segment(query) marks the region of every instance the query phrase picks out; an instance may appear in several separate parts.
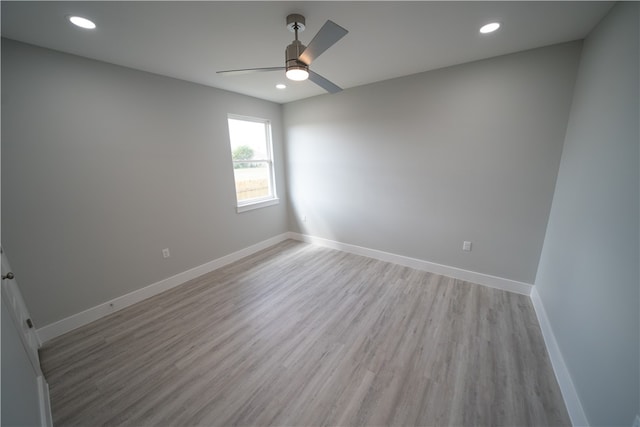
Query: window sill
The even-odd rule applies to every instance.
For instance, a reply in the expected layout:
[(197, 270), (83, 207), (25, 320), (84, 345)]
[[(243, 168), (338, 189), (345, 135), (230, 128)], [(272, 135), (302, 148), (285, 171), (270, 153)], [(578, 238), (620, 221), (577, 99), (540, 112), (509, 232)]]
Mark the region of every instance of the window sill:
[(258, 201), (245, 204), (237, 206), (237, 213), (240, 213), (252, 210), (266, 207), (279, 204), (279, 198), (273, 198), (271, 199)]

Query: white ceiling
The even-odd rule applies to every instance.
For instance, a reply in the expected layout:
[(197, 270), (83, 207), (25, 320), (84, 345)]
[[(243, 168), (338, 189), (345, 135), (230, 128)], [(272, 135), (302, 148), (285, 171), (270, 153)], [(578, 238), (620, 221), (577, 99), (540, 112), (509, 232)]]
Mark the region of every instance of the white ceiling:
[[(215, 75), (217, 70), (278, 66), (284, 66), (284, 50), (294, 37), (285, 27), (285, 17), (292, 12), (306, 16), (307, 26), (300, 38), (306, 45), (326, 20), (330, 19), (348, 30), (348, 34), (313, 63), (311, 69), (345, 89), (392, 78), (547, 45), (584, 38), (612, 6), (611, 2), (363, 2), (332, 1), (310, 2), (188, 2), (184, 1), (162, 2), (62, 2), (2, 1), (2, 33), (4, 37), (129, 67), (245, 94), (279, 103), (283, 103), (326, 93), (310, 81), (294, 82), (286, 80), (282, 71), (238, 76)], [(85, 16), (97, 24), (96, 31), (83, 30), (72, 26), (64, 17), (71, 14)], [(499, 32), (482, 36), (477, 30), (482, 24), (497, 20), (503, 24)], [(274, 85), (281, 82), (289, 86), (284, 90), (277, 90)]]

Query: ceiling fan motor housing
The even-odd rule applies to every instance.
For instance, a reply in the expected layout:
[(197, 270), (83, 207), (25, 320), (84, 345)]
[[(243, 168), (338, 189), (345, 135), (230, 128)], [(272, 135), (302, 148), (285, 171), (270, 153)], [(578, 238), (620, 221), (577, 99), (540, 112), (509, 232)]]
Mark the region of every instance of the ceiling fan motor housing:
[(291, 67), (308, 67), (308, 65), (298, 59), (299, 57), (306, 48), (300, 41), (296, 40), (290, 44), (286, 47), (285, 54), (285, 65), (288, 70)]

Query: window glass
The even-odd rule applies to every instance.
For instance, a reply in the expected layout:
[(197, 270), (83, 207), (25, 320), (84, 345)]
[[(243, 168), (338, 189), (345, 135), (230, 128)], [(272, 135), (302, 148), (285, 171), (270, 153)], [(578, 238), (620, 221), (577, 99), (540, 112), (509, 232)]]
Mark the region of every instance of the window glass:
[(268, 120), (252, 118), (246, 118), (235, 116), (229, 116), (228, 121), (232, 159), (238, 207), (253, 205), (259, 205), (266, 201), (277, 200), (275, 191), (270, 124)]

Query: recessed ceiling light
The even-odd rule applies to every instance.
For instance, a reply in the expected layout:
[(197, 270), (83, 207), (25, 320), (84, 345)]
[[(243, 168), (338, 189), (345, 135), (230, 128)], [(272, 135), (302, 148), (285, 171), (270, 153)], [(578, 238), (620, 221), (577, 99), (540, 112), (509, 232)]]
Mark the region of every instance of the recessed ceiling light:
[(280, 84), (282, 83), (276, 85), (277, 90), (278, 89), (285, 89), (287, 86), (284, 84)]
[(73, 24), (79, 27), (86, 29), (94, 29), (96, 28), (96, 24), (90, 20), (86, 18), (78, 16), (68, 16), (68, 20)]
[(496, 22), (492, 22), (485, 25), (481, 27), (479, 31), (484, 34), (490, 33), (495, 31), (499, 29), (500, 27), (500, 23)]

